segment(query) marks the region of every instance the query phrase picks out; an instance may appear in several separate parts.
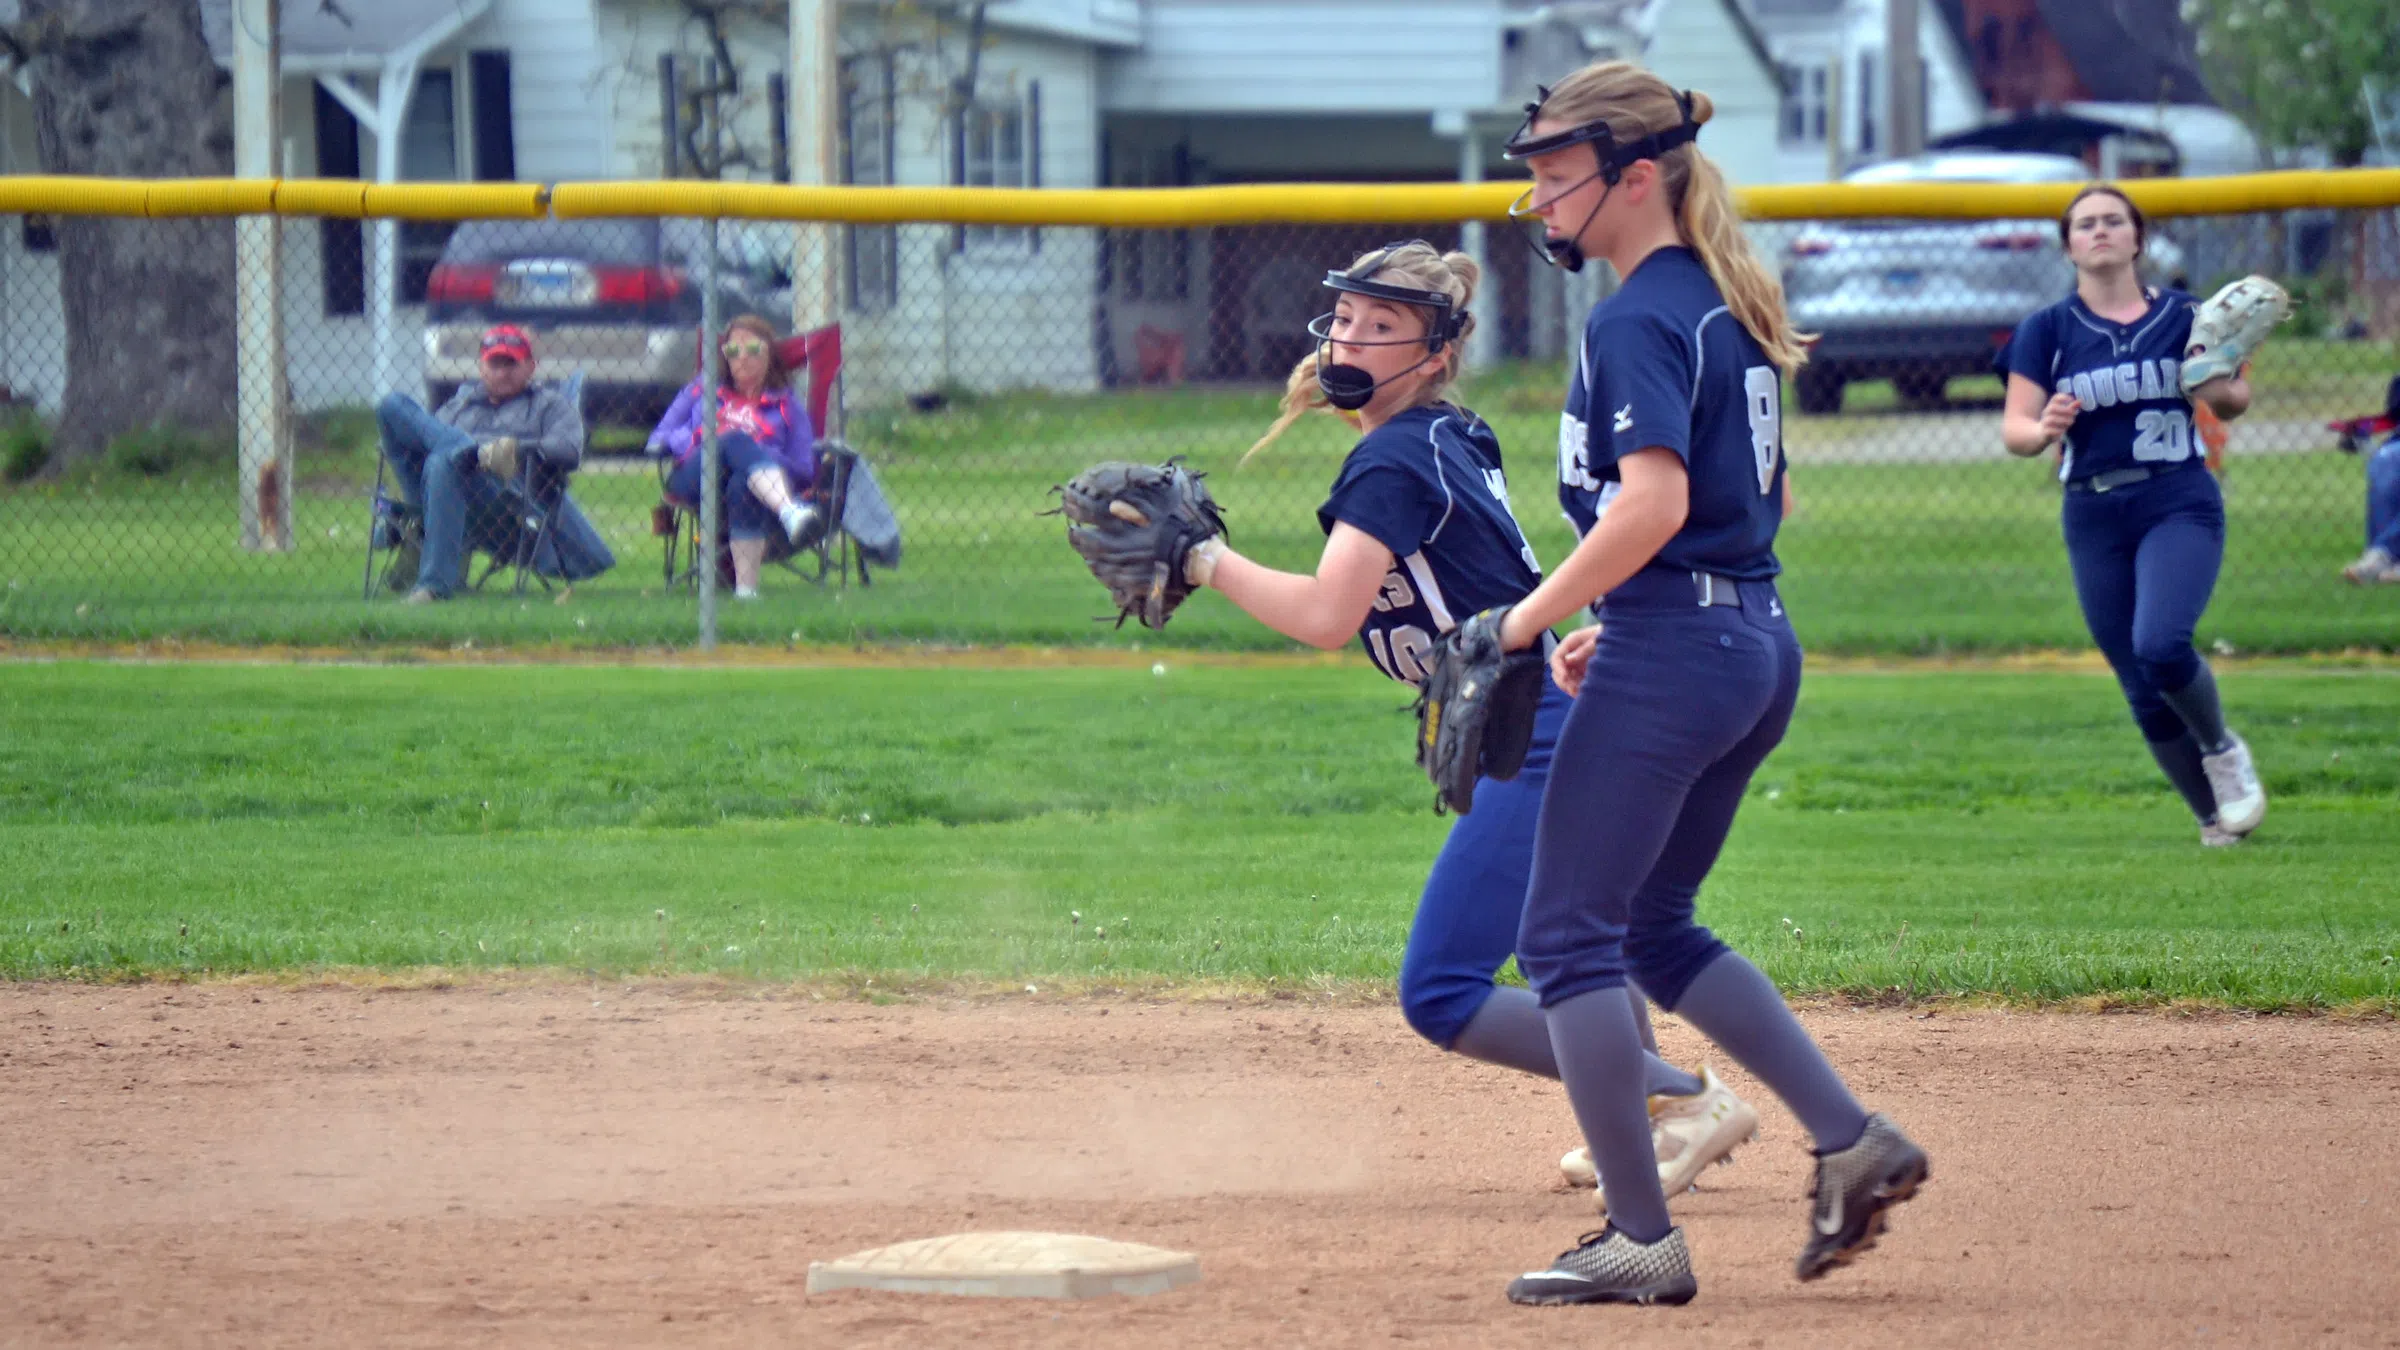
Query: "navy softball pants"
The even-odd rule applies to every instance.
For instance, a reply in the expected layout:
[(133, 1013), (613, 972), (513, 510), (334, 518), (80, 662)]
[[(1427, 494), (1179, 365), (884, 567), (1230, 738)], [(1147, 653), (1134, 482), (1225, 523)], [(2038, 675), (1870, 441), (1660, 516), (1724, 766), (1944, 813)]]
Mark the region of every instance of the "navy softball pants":
[(1504, 782), (1482, 778), (1475, 789), (1473, 809), (1455, 821), (1427, 880), (1409, 936), (1400, 974), (1400, 1001), (1405, 1018), (1416, 1032), (1445, 1049), (1451, 1048), (1493, 990), (1495, 974), (1515, 950), (1531, 868), (1536, 827), (1555, 746), (1572, 702), (1545, 676), (1533, 739), (1519, 776)]
[(1518, 961), (1545, 1007), (1631, 979), (1653, 1003), (1672, 1011), (1696, 976), (1728, 948), (1694, 918), (1696, 895), (1722, 848), (1752, 774), (1784, 736), (1796, 703), (1803, 657), (1772, 582), (1741, 582), (1738, 605), (1700, 606), (1690, 572), (1651, 567), (1609, 594), (1583, 687), (1561, 732), (1537, 827), (1533, 871), (1517, 946)]
[(2186, 725), (2160, 692), (2181, 690), (2200, 674), (2201, 659), (2192, 646), (2195, 628), (2211, 597), (2223, 557), (2225, 526), (2223, 499), (2215, 477), (2196, 466), (2105, 492), (2067, 492), (2062, 509), (2062, 526), (2079, 601), (2090, 634), (2112, 668), (2143, 736), (2154, 743), (2186, 735)]

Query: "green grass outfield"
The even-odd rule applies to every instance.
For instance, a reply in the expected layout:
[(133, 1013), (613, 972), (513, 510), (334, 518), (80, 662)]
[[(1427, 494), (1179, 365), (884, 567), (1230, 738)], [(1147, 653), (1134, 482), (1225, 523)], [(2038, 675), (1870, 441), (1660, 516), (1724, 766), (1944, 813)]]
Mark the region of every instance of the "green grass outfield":
[[(1228, 507), (1236, 546), (1273, 566), (1311, 568), (1323, 542), (1313, 514), (1350, 440), (1332, 419), (1315, 417), (1244, 469), (1234, 463), (1273, 415), (1271, 390), (1223, 387), (957, 399), (939, 414), (860, 412), (851, 428), (897, 506), (906, 532), (904, 564), (864, 589), (818, 590), (791, 576), (771, 577), (764, 601), (723, 609), (723, 637), (745, 643), (900, 641), (1273, 649), (1289, 645), (1208, 593), (1198, 597), (1163, 635), (1094, 624), (1105, 599), (1064, 544), (1047, 489), (1097, 459), (1190, 456)], [(469, 644), (689, 645), (698, 631), (693, 597), (663, 583), (649, 518), (659, 492), (651, 466), (623, 456), (596, 456), (573, 490), (621, 560), (564, 606), (494, 594), (421, 609), (360, 601), (367, 494), (374, 475), (371, 424), (351, 415), (299, 460), (295, 552), (257, 556), (239, 550), (229, 470), (150, 481), (116, 477), (0, 488), (0, 636), (121, 640), (167, 637), (318, 645)], [(1998, 449), (1996, 403), (1933, 414), (1892, 412), (1887, 389), (1873, 387), (1842, 417), (1795, 418), (1786, 429), (1802, 508), (1781, 536), (1788, 599), (1815, 650), (1864, 654), (1995, 652), (2087, 646), (2058, 533), (2059, 491), (2041, 464), (2012, 461)], [(2322, 418), (2379, 407), (2388, 358), (2380, 345), (2289, 342), (2269, 347), (2258, 410), (2236, 430), (2225, 576), (2199, 636), (2243, 651), (2296, 652), (2400, 646), (2400, 588), (2357, 590), (2336, 575), (2361, 546), (2362, 476), (2357, 458), (2332, 451)], [(1565, 557), (1571, 540), (1553, 501), (1559, 370), (1516, 365), (1476, 375), (1462, 393), (1502, 434), (1521, 521), (1546, 564)], [(1990, 387), (1960, 380), (1962, 397)]]
[[(1417, 888), (1445, 829), (1407, 758), (1406, 696), (1353, 660), (1210, 662), (1167, 656), (1163, 675), (1136, 660), (1036, 668), (0, 664), (0, 976), (19, 979), (536, 971), (553, 977), (696, 976), (865, 988), (1080, 986), (1371, 989), (1392, 979)], [(2400, 1010), (2400, 912), (2392, 904), (2400, 782), (2400, 672), (2267, 665), (2227, 670), (2222, 684), (2275, 797), (2265, 828), (2245, 847), (2208, 851), (2147, 760), (2108, 679), (2098, 674), (1930, 671), (1812, 675), (1790, 740), (1762, 770), (1701, 913), (1794, 993)]]

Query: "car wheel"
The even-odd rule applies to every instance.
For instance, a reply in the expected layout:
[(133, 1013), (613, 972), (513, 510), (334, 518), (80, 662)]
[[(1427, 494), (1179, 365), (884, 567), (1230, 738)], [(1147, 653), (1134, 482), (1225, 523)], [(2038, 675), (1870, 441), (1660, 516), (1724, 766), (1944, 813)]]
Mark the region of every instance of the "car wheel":
[(1938, 408), (1943, 405), (1948, 381), (1945, 376), (1917, 374), (1897, 376), (1893, 379), (1894, 390), (1903, 406), (1922, 409)]
[(1808, 366), (1802, 368), (1794, 380), (1799, 408), (1804, 413), (1812, 415), (1829, 415), (1838, 413), (1841, 409), (1846, 379), (1839, 371)]

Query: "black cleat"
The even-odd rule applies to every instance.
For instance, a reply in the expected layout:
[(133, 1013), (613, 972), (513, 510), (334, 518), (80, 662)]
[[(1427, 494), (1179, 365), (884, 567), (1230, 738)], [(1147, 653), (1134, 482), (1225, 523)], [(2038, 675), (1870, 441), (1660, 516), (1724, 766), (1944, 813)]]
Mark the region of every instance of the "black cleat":
[(1647, 1244), (1637, 1242), (1611, 1225), (1580, 1238), (1577, 1248), (1562, 1253), (1547, 1270), (1525, 1274), (1512, 1281), (1507, 1292), (1511, 1302), (1528, 1305), (1611, 1303), (1683, 1305), (1698, 1292), (1682, 1230), (1673, 1227), (1658, 1241)]
[(1913, 1197), (1929, 1175), (1928, 1156), (1880, 1114), (1871, 1114), (1859, 1139), (1852, 1146), (1834, 1153), (1818, 1155), (1809, 1237), (1796, 1264), (1796, 1277), (1804, 1281), (1815, 1279), (1873, 1246), (1886, 1225), (1888, 1210)]

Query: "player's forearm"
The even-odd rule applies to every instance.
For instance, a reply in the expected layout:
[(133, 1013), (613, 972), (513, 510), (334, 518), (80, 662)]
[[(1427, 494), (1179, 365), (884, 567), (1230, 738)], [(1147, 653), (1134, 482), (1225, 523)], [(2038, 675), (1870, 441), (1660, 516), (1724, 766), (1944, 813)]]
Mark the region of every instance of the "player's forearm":
[(1233, 604), (1277, 632), (1320, 649), (1333, 650), (1345, 645), (1357, 630), (1365, 614), (1344, 614), (1338, 600), (1318, 577), (1275, 570), (1252, 561), (1227, 547), (1218, 555), (1207, 584), (1223, 593)]
[(2053, 443), (2054, 439), (2043, 427), (2038, 417), (2027, 417), (2011, 411), (2004, 414), (2002, 439), (2005, 447), (2013, 456), (2028, 457), (2039, 454)]
[(1681, 528), (1688, 514), (1688, 495), (1628, 485), (1567, 559), (1510, 612), (1503, 629), (1504, 642), (1511, 650), (1530, 645), (1543, 633), (1602, 597), (1644, 567)]
[(2193, 396), (2205, 404), (2220, 420), (2232, 421), (2244, 414), (2250, 408), (2251, 392), (2245, 375), (2238, 374), (2205, 382), (2193, 391)]

